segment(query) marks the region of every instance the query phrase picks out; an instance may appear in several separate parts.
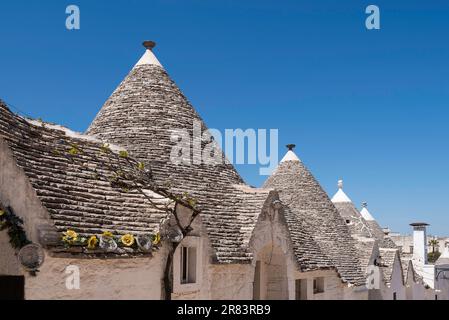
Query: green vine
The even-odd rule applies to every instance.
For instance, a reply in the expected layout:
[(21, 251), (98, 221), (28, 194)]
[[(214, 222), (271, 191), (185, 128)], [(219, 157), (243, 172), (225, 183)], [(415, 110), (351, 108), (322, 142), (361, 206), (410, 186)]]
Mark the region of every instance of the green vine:
[(13, 212), (9, 207), (5, 210), (0, 209), (0, 231), (7, 230), (8, 235), (10, 239), (10, 243), (13, 248), (19, 250), (25, 246), (32, 243), (28, 239), (25, 231), (23, 227), (23, 220), (19, 217), (13, 213)]

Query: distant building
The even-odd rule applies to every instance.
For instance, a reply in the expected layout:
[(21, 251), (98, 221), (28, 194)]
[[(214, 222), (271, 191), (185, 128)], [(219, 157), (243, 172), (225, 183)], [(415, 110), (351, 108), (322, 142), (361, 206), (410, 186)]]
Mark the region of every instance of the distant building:
[[(390, 237), (395, 243), (401, 251), (405, 253), (413, 253), (414, 246), (413, 241), (413, 235), (404, 235), (397, 233), (390, 233)], [(445, 244), (449, 241), (449, 237), (440, 237), (428, 235), (426, 239), (427, 245), (427, 251), (432, 252), (434, 248), (435, 248), (435, 252), (440, 252), (440, 253), (444, 252), (445, 248)], [(433, 246), (429, 244), (431, 240), (435, 240), (439, 243), (437, 245)]]

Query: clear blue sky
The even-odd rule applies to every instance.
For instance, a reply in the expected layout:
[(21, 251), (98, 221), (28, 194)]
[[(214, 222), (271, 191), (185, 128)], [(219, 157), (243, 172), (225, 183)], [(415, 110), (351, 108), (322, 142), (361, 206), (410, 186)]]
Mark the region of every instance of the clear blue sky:
[[(338, 178), (345, 179), (345, 190), (358, 206), (363, 200), (369, 203), (371, 212), (382, 225), (401, 232), (409, 232), (409, 223), (420, 219), (432, 224), (430, 233), (449, 236), (449, 141), (449, 1), (408, 1), (189, 1), (185, 0), (145, 1), (29, 1), (18, 0), (0, 2), (0, 97), (29, 115), (65, 125), (77, 131), (84, 131), (103, 103), (143, 53), (142, 39), (157, 40), (156, 55), (211, 128), (276, 128), (280, 130), (280, 157), (285, 153), (284, 144), (296, 142), (298, 154), (330, 194), (335, 193)], [(365, 27), (365, 7), (374, 3), (381, 8), (381, 31), (368, 31)], [(74, 3), (81, 8), (81, 31), (65, 30), (65, 7)], [(258, 175), (258, 166), (237, 167), (249, 184), (260, 186), (266, 178)]]

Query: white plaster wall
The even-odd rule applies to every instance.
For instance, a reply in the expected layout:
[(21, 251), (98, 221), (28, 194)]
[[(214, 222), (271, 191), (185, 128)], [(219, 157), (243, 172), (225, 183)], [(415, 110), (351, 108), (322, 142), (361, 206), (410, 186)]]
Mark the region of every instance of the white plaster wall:
[[(250, 244), (251, 251), (253, 252), (254, 258), (252, 264), (253, 271), (250, 280), (252, 289), (254, 281), (254, 271), (257, 261), (261, 261), (265, 268), (262, 268), (262, 276), (267, 282), (267, 288), (262, 288), (262, 293), (266, 292), (266, 296), (262, 295), (261, 299), (271, 298), (295, 300), (295, 274), (297, 270), (297, 266), (296, 259), (293, 253), (293, 249), (288, 230), (283, 216), (283, 212), (273, 208), (271, 204), (278, 196), (271, 194), (255, 228)], [(282, 288), (274, 288), (273, 279), (266, 279), (274, 274), (276, 273), (282, 283), (278, 283)], [(279, 291), (275, 294), (273, 290)], [(276, 256), (279, 259), (272, 259)], [(266, 262), (270, 262), (269, 266)], [(280, 257), (283, 257), (284, 262)], [(252, 298), (252, 291), (250, 297)]]
[(436, 286), (437, 291), (438, 289), (437, 295), (438, 293), (438, 299), (441, 300), (449, 300), (449, 279), (444, 279), (440, 274), (440, 277), (438, 281), (437, 280), (435, 284)]
[(0, 275), (8, 275), (15, 276), (22, 275), (16, 255), (16, 251), (13, 249), (9, 243), (9, 237), (6, 230), (0, 232)]
[(412, 300), (424, 300), (425, 298), (425, 292), (426, 290), (423, 284), (414, 282), (412, 282), (411, 281), (410, 286), (413, 292)]
[[(332, 270), (323, 270), (325, 271), (295, 272), (295, 279), (307, 279), (308, 285), (308, 289), (307, 294), (308, 300), (368, 300), (368, 290), (364, 287), (359, 287), (349, 286), (341, 280), (336, 271)], [(320, 293), (314, 294), (313, 289), (313, 282), (314, 278), (318, 278), (322, 276), (325, 280), (325, 288), (324, 293)]]
[[(72, 259), (47, 257), (37, 277), (26, 275), (25, 286), (25, 299), (30, 300), (54, 299), (59, 300), (82, 300), (87, 299), (104, 300), (108, 299), (119, 300), (134, 299), (138, 300), (149, 299), (156, 300), (161, 299), (162, 279), (163, 252), (158, 252), (151, 258), (115, 259)], [(73, 274), (66, 274), (67, 266), (78, 266), (80, 271), (80, 290), (69, 290), (66, 285), (66, 281)]]
[(250, 264), (244, 265), (238, 265), (234, 264), (232, 265), (210, 265), (209, 268), (208, 273), (210, 281), (209, 294), (209, 298), (213, 300), (251, 300), (253, 295), (253, 287), (254, 269)]
[(364, 286), (360, 287), (349, 287), (345, 284), (341, 284), (343, 287), (343, 300), (368, 300), (368, 295), (369, 291)]
[(393, 300), (394, 293), (396, 293), (397, 300), (406, 300), (406, 288), (403, 281), (403, 277), (402, 268), (400, 263), (398, 257), (396, 257), (393, 266), (392, 277), (388, 285), (385, 285), (385, 282), (382, 276), (382, 282), (380, 291), (382, 296), (382, 300)]
[(24, 220), (24, 225), (28, 238), (33, 242), (38, 243), (38, 226), (52, 224), (47, 212), (38, 199), (35, 192), (21, 168), (17, 166), (11, 152), (2, 138), (0, 138), (0, 200), (4, 206), (11, 206), (16, 214)]
[(403, 279), (403, 272), (400, 261), (397, 256), (396, 258), (393, 266), (393, 270), (392, 277), (390, 285), (391, 291), (391, 295), (393, 295), (393, 291), (397, 293), (397, 300), (404, 300), (406, 299), (406, 295), (404, 283)]

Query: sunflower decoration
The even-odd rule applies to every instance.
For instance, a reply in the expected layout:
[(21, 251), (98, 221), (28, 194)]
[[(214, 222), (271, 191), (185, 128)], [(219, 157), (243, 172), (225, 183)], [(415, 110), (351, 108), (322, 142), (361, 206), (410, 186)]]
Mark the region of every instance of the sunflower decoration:
[(160, 233), (157, 233), (157, 234), (153, 236), (153, 245), (157, 245), (159, 244), (161, 240), (161, 236)]
[(3, 230), (3, 227), (7, 224), (5, 223), (7, 222), (2, 220), (6, 220), (6, 215), (5, 211), (4, 211), (0, 209), (0, 230)]
[(93, 235), (95, 236), (92, 236), (88, 239), (87, 244), (87, 248), (90, 250), (92, 250), (96, 248), (99, 241), (97, 237), (97, 236)]
[(71, 230), (67, 230), (67, 231), (63, 233), (63, 237), (62, 239), (65, 243), (69, 244), (73, 244), (77, 242), (78, 240), (78, 235), (75, 231)]
[(133, 246), (135, 242), (135, 239), (133, 235), (127, 234), (121, 237), (121, 242), (124, 246), (129, 247)]
[(6, 221), (3, 221), (6, 217), (5, 211), (1, 210), (0, 211), (0, 231), (2, 231), (4, 229), (6, 225)]
[(113, 234), (109, 231), (105, 231), (104, 233), (103, 231), (102, 237), (107, 238), (113, 238)]

